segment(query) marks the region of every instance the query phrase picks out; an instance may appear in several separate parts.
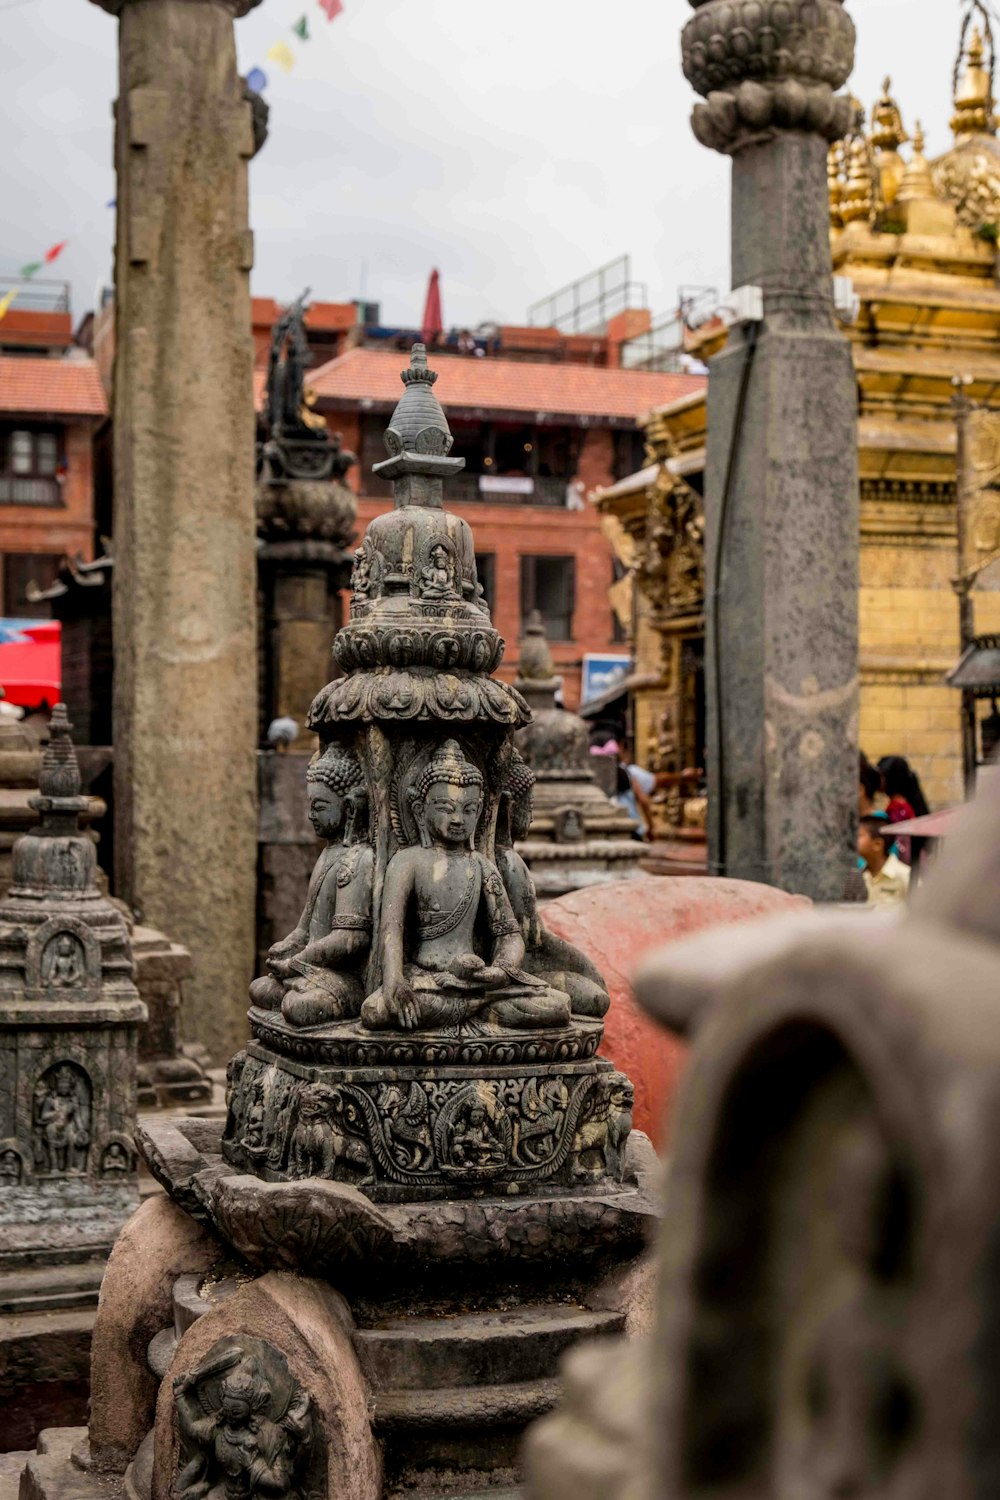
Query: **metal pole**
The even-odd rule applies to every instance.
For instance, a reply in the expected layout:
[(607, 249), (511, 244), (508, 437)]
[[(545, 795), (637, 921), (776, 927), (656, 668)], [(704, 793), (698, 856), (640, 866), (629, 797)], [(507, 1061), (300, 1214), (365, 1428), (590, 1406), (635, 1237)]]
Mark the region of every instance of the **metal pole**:
[[(973, 406), (960, 386), (953, 399), (956, 421), (956, 517), (958, 568), (954, 583), (959, 609), (960, 657), (972, 643), (975, 635), (974, 604), (972, 596), (973, 578), (967, 573), (968, 517), (968, 422)], [(976, 723), (976, 696), (970, 689), (963, 689), (961, 708), (963, 779), (966, 798), (974, 796), (977, 764)]]

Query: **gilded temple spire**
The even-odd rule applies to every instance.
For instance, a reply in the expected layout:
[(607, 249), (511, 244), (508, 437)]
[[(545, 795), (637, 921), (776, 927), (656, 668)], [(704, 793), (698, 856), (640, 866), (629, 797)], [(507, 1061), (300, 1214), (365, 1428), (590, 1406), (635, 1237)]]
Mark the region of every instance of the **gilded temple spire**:
[(903, 123), (900, 109), (892, 93), (891, 78), (887, 75), (883, 82), (881, 94), (872, 110), (870, 144), (875, 154), (875, 164), (878, 172), (883, 202), (890, 206), (895, 200), (906, 168), (898, 150), (909, 138)]
[(846, 144), (846, 180), (840, 201), (840, 217), (845, 225), (857, 221), (870, 221), (876, 205), (875, 176), (870, 147), (862, 128)]
[(901, 204), (920, 199), (927, 199), (935, 197), (930, 168), (924, 153), (925, 138), (921, 123), (917, 120), (914, 133), (912, 152), (899, 187), (898, 200)]
[(977, 24), (971, 24), (971, 10), (964, 24), (955, 74), (954, 114), (950, 122), (957, 140), (974, 135), (996, 135), (997, 125), (993, 87), (993, 40), (988, 15), (982, 11), (985, 31)]

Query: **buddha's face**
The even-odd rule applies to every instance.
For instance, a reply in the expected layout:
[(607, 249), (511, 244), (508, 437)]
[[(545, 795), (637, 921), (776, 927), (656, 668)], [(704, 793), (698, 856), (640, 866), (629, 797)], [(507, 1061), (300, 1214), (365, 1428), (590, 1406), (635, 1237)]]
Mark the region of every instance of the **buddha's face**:
[(474, 785), (464, 787), (453, 782), (434, 782), (428, 790), (424, 803), (424, 819), (426, 828), (432, 839), (445, 845), (460, 847), (470, 842), (474, 837), (483, 803), (482, 788)]
[(313, 782), (309, 784), (308, 808), (308, 817), (317, 837), (328, 840), (334, 838), (342, 827), (344, 811), (344, 799), (322, 782)]
[(527, 839), (531, 824), (533, 809), (531, 796), (529, 792), (511, 799), (510, 808), (510, 828), (512, 838), (516, 841)]

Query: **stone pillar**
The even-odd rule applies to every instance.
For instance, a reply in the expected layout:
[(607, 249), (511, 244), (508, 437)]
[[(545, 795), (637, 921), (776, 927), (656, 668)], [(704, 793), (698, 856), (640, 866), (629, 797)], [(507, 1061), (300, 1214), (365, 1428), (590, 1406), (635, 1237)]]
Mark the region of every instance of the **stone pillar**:
[(763, 881), (822, 900), (839, 899), (850, 867), (856, 823), (858, 523), (856, 390), (849, 348), (833, 317), (826, 168), (827, 145), (847, 127), (849, 102), (832, 94), (847, 81), (853, 64), (854, 26), (839, 0), (788, 0), (783, 5), (735, 7), (726, 0), (692, 0), (697, 12), (683, 33), (685, 75), (708, 101), (695, 106), (692, 125), (701, 143), (732, 156), (732, 284), (763, 289), (763, 321), (734, 327), (727, 347), (711, 364), (706, 492), (707, 549), (706, 592), (710, 868), (717, 873)]
[(114, 569), (116, 862), (121, 895), (143, 915), (190, 949), (195, 964), (184, 1030), (220, 1058), (245, 1035), (244, 1015), (254, 947), (257, 699), (255, 604), (254, 421), (248, 272), (253, 258), (247, 206), (247, 162), (255, 150), (251, 108), (237, 71), (232, 19), (247, 12), (257, 0), (96, 0), (120, 17), (120, 79), (116, 139), (117, 180)]

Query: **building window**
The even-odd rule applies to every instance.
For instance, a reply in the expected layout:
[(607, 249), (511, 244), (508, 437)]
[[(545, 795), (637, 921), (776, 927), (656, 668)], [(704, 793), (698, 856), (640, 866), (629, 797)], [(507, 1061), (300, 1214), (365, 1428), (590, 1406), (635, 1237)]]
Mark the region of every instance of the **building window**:
[(496, 606), (496, 559), (495, 554), (476, 553), (475, 558), (477, 577), (492, 616)]
[(571, 641), (575, 595), (575, 559), (571, 556), (523, 556), (521, 562), (522, 629), (533, 610), (538, 610), (542, 617), (547, 637), (555, 641)]
[(0, 428), (0, 504), (58, 505), (61, 499), (58, 475), (61, 469), (60, 438), (57, 432), (24, 428)]

